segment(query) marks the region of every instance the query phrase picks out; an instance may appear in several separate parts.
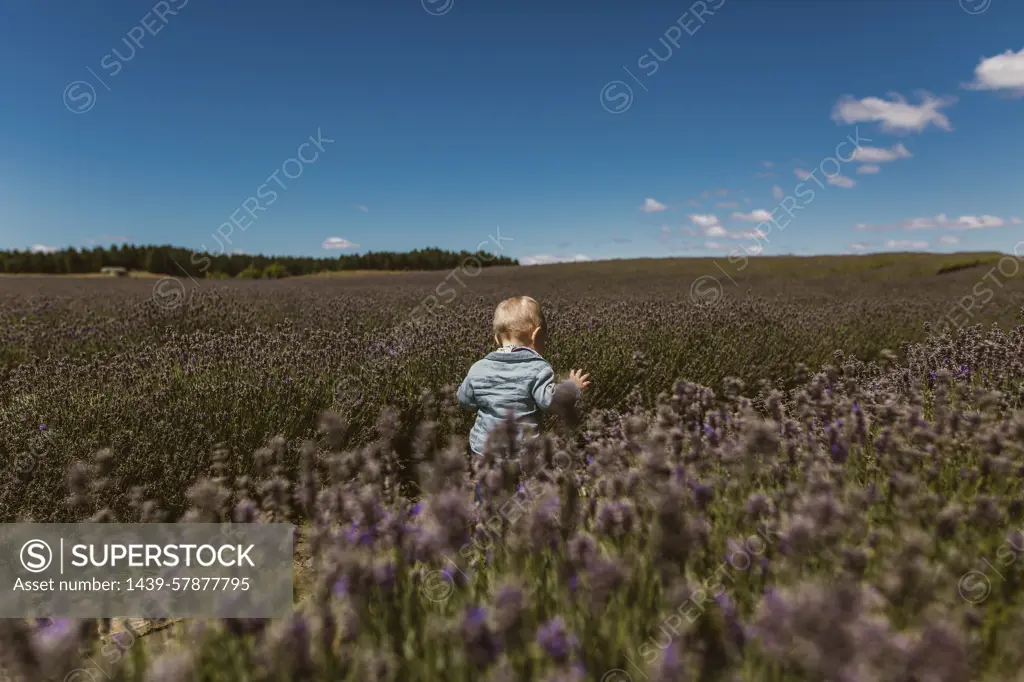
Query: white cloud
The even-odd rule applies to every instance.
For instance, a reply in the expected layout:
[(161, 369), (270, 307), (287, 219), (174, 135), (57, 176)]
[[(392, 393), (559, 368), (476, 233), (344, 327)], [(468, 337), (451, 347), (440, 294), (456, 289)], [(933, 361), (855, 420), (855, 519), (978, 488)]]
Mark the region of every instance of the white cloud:
[(935, 219), (924, 217), (913, 218), (907, 221), (902, 227), (906, 229), (914, 230), (919, 229), (929, 229), (938, 227), (938, 223), (945, 224), (948, 220), (945, 214), (939, 214)]
[(805, 170), (801, 168), (795, 168), (794, 173), (798, 179), (803, 180), (807, 180), (811, 178), (812, 174)]
[(938, 98), (926, 92), (920, 93), (921, 104), (915, 105), (908, 103), (905, 98), (896, 93), (890, 93), (889, 99), (870, 97), (858, 100), (848, 95), (841, 97), (833, 109), (832, 117), (837, 123), (850, 124), (865, 122), (878, 122), (884, 132), (898, 134), (916, 132), (921, 132), (931, 125), (945, 131), (953, 131), (950, 121), (940, 110), (955, 103), (956, 98)]
[(880, 166), (871, 164), (864, 164), (866, 165), (859, 166), (856, 171), (859, 174), (878, 174), (881, 170)]
[(568, 255), (566, 254), (557, 254), (553, 255), (547, 254), (537, 254), (532, 256), (528, 256), (520, 259), (520, 263), (525, 266), (572, 262), (582, 262), (591, 261), (591, 258), (583, 254)]
[(1005, 220), (999, 217), (988, 215), (984, 215), (979, 217), (971, 216), (962, 216), (956, 221), (966, 229), (981, 229), (991, 227), (1001, 227), (1006, 224)]
[(39, 244), (33, 244), (30, 248), (31, 253), (53, 253), (59, 250), (57, 247), (50, 246)]
[(731, 217), (736, 220), (747, 222), (764, 222), (773, 220), (770, 212), (762, 209), (758, 209), (748, 213), (733, 213)]
[(757, 179), (761, 179), (772, 180), (778, 177), (776, 173), (772, 172), (758, 172), (753, 175)]
[(772, 194), (774, 199), (778, 200), (782, 200), (784, 198), (785, 194), (783, 190), (779, 185), (775, 185), (772, 189)]
[(358, 248), (359, 245), (351, 242), (343, 238), (337, 237), (329, 237), (322, 244), (322, 248), (327, 249), (339, 249)]
[(939, 243), (944, 244), (948, 244), (953, 245), (957, 244), (961, 241), (960, 237), (953, 235), (944, 235), (939, 237)]
[(716, 242), (705, 242), (704, 245), (705, 248), (711, 250), (724, 250), (726, 247), (723, 245)]
[(900, 249), (907, 250), (914, 249), (919, 250), (928, 248), (928, 242), (922, 241), (896, 240), (889, 240), (886, 244), (886, 248), (893, 249)]
[(828, 183), (839, 187), (848, 189), (853, 187), (856, 185), (856, 181), (845, 176), (840, 175), (836, 175), (828, 178)]
[(854, 226), (857, 230), (892, 229), (915, 230), (937, 229), (942, 230), (972, 230), (1003, 227), (1007, 224), (1006, 220), (1000, 217), (991, 215), (971, 216), (961, 216), (955, 219), (951, 219), (945, 214), (939, 214), (933, 217), (918, 217), (891, 224), (873, 225), (864, 223), (860, 223)]
[(770, 161), (762, 161), (761, 164), (766, 168), (772, 168), (774, 165), (774, 163)]
[(861, 147), (855, 149), (852, 156), (854, 161), (861, 163), (875, 164), (893, 161), (898, 159), (911, 158), (912, 155), (903, 144), (897, 144), (890, 149), (869, 146)]
[(1019, 52), (1015, 53), (1009, 50), (1002, 54), (982, 60), (975, 69), (975, 81), (964, 86), (970, 89), (981, 90), (1009, 90), (1018, 95), (1024, 95), (1024, 47)]
[(869, 245), (864, 243), (854, 243), (849, 246), (850, 250), (858, 252), (866, 251), (869, 247)]
[(356, 208), (361, 211), (365, 213), (369, 213), (369, 209), (367, 206), (363, 205), (356, 205)]
[(736, 240), (743, 239), (753, 239), (758, 240), (767, 238), (767, 234), (759, 229), (752, 230), (746, 230), (738, 232), (729, 233), (729, 237)]
[(715, 204), (716, 207), (726, 209), (739, 209), (739, 203), (735, 202), (719, 202)]
[(652, 198), (647, 198), (639, 210), (646, 213), (665, 211), (668, 207)]
[(719, 220), (715, 215), (707, 214), (691, 214), (689, 217), (692, 222), (699, 227), (706, 228), (719, 224)]
[(1019, 225), (1024, 224), (1024, 220), (1023, 220), (1019, 217), (1013, 216), (1015, 217), (1011, 217), (1011, 222), (1016, 225)]
[(713, 225), (703, 229), (703, 234), (708, 237), (720, 237), (727, 236), (728, 232), (720, 225)]

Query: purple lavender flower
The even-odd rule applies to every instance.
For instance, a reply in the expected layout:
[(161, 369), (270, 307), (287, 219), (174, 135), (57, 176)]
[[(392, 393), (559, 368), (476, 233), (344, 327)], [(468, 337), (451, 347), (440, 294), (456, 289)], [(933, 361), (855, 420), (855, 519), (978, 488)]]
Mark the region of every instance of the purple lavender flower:
[(476, 668), (481, 669), (491, 665), (497, 658), (501, 651), (501, 645), (499, 639), (489, 626), (487, 620), (487, 612), (479, 606), (470, 606), (464, 611), (460, 626), (460, 631), (468, 657)]
[(479, 606), (470, 606), (466, 608), (463, 619), (463, 623), (474, 626), (478, 626), (484, 624), (487, 618), (487, 613), (485, 609)]
[(565, 663), (571, 655), (576, 639), (572, 634), (567, 631), (565, 623), (561, 616), (556, 616), (538, 630), (537, 635), (537, 643), (546, 654), (559, 663)]
[(685, 670), (679, 653), (677, 643), (671, 642), (662, 655), (654, 679), (657, 682), (672, 682), (685, 678)]

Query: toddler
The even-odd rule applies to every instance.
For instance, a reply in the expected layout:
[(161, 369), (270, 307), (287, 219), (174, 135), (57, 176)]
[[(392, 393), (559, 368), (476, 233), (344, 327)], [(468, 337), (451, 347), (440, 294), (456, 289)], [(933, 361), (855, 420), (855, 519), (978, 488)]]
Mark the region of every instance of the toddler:
[[(521, 424), (520, 435), (528, 430), (539, 434), (541, 412), (549, 411), (557, 384), (552, 367), (542, 356), (546, 338), (546, 326), (540, 305), (531, 297), (521, 296), (508, 299), (499, 304), (493, 318), (494, 337), (499, 348), (474, 364), (459, 388), (458, 399), (463, 408), (477, 411), (477, 416), (470, 434), (470, 448), (474, 454), (481, 455), (488, 436), (507, 416), (509, 410), (513, 410), (516, 420)], [(564, 384), (578, 397), (589, 385), (589, 375), (573, 369)]]

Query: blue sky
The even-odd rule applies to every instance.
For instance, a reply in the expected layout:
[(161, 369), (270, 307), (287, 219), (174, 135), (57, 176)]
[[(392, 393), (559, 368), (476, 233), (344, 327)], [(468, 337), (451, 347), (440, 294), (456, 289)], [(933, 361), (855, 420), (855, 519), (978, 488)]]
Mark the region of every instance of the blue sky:
[[(305, 1), (35, 2), (17, 0), (0, 4), (2, 88), (7, 105), (0, 109), (0, 248), (83, 246), (115, 242), (166, 243), (197, 249), (321, 256), (431, 246), (470, 251), (500, 230), (504, 254), (531, 262), (577, 258), (721, 255), (728, 252), (813, 254), (897, 250), (1012, 250), (1024, 234), (1024, 36), (1024, 4), (1015, 0), (719, 0), (664, 2), (499, 0)], [(846, 147), (835, 150), (849, 136), (859, 136), (861, 150)]]

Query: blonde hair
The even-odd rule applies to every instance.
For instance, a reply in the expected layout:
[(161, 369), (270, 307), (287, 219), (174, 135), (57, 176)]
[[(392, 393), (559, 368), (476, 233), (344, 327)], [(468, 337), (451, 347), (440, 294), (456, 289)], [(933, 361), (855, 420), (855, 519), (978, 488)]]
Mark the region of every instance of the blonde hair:
[(525, 343), (530, 341), (530, 337), (535, 328), (545, 328), (544, 316), (539, 303), (533, 298), (526, 296), (520, 296), (504, 300), (496, 308), (493, 320), (493, 331), (499, 342), (510, 341)]

